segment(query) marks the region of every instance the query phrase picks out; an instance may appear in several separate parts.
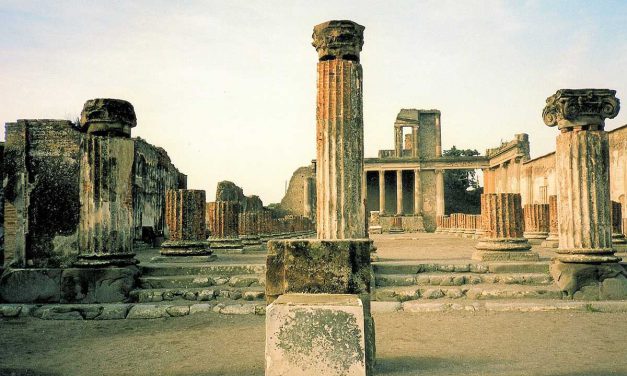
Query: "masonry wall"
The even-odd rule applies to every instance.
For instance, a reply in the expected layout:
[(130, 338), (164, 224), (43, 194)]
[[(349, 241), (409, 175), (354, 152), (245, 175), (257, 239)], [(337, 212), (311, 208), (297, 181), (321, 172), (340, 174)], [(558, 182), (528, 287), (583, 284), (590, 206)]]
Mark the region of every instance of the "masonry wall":
[[(302, 216), (304, 208), (304, 180), (309, 177), (315, 179), (315, 172), (311, 166), (305, 166), (303, 167), (299, 167), (293, 174), (289, 182), (287, 190), (280, 204), (281, 208), (289, 212), (290, 214)], [(314, 199), (312, 210), (314, 214), (316, 211)], [(311, 188), (315, 191), (315, 185)]]

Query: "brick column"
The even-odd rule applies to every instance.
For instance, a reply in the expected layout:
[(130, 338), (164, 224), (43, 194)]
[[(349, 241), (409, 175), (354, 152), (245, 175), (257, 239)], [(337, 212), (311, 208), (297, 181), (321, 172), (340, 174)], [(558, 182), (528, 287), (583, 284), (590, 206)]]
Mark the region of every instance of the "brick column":
[(238, 203), (233, 201), (216, 201), (214, 206), (215, 210), (213, 217), (214, 221), (212, 227), (212, 232), (209, 241), (214, 252), (239, 253), (243, 252), (243, 246), (241, 241), (238, 236), (238, 218), (240, 207)]
[(558, 227), (558, 214), (557, 199), (557, 195), (550, 195), (549, 198), (549, 233), (547, 238), (542, 242), (541, 246), (545, 248), (557, 248), (559, 244)]
[(262, 242), (258, 232), (259, 226), (259, 217), (260, 217), (258, 212), (245, 212), (239, 213), (238, 220), (238, 228), (239, 236), (242, 242), (243, 246), (248, 247), (257, 247), (261, 246)]
[(604, 118), (614, 118), (619, 112), (619, 102), (613, 90), (601, 89), (561, 89), (547, 99), (543, 114), (543, 121), (549, 126), (557, 126), (560, 132), (557, 138), (556, 157), (556, 179), (558, 183), (558, 204), (559, 246), (557, 250), (558, 255), (551, 265), (551, 274), (560, 288), (570, 294), (574, 294), (586, 285), (601, 286), (600, 293), (602, 298), (605, 279), (614, 280), (612, 289), (616, 290), (615, 282), (623, 285), (623, 295), (627, 297), (627, 273), (619, 263), (620, 259), (614, 255), (612, 244), (611, 210), (609, 186), (609, 145), (608, 136), (604, 129)]
[(612, 209), (612, 242), (613, 246), (619, 245), (620, 246), (625, 244), (626, 242), (625, 236), (622, 232), (622, 208), (620, 202), (611, 201)]
[(483, 261), (511, 261), (530, 260), (535, 261), (539, 259), (537, 254), (529, 251), (531, 246), (523, 236), (523, 217), (520, 194), (506, 193), (498, 194), (483, 194), (481, 198), (482, 219), (484, 234), (475, 247), (477, 249), (473, 255), (472, 259)]
[(209, 244), (206, 239), (206, 211), (205, 211), (206, 199), (205, 190), (194, 190), (180, 189), (178, 190), (167, 190), (166, 195), (166, 225), (169, 233), (168, 240), (162, 243), (160, 253), (169, 256), (208, 255), (212, 253), (209, 249)]
[(535, 241), (540, 242), (548, 237), (549, 229), (549, 204), (526, 204), (523, 209), (524, 219), (524, 237), (531, 241)]

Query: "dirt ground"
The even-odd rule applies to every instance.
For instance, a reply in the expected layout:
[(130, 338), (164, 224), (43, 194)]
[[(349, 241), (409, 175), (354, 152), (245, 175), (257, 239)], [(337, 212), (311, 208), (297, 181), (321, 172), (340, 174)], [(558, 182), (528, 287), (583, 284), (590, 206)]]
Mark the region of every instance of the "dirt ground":
[[(530, 313), (453, 312), (449, 313), (382, 313), (375, 315), (377, 334), (377, 375), (533, 375), (575, 376), (627, 375), (627, 353), (625, 349), (625, 334), (627, 330), (627, 314), (591, 312), (538, 312)], [(48, 321), (36, 319), (0, 320), (0, 375), (263, 375), (264, 353), (264, 316), (228, 316), (209, 313), (169, 319), (104, 321)]]

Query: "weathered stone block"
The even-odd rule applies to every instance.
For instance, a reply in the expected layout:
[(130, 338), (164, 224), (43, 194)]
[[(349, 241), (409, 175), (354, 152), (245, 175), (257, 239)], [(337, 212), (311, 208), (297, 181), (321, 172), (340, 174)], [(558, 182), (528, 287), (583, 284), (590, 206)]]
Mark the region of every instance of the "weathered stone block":
[(367, 357), (366, 350), (368, 333), (365, 324), (364, 308), (359, 297), (355, 295), (323, 294), (287, 294), (280, 297), (266, 309), (266, 376), (300, 375), (304, 376), (311, 375), (319, 376), (326, 375), (371, 375), (372, 359)]
[[(550, 266), (550, 272), (553, 279), (560, 289), (577, 298), (590, 298), (590, 289), (594, 287), (595, 291), (594, 295), (598, 300), (603, 294), (603, 299), (625, 299), (627, 296), (627, 272), (622, 265), (615, 263), (606, 263), (594, 264), (562, 262), (555, 259)], [(581, 289), (581, 293), (574, 294)], [(583, 290), (587, 287), (586, 291)]]
[(370, 264), (370, 239), (346, 240), (293, 240), (269, 241), (268, 246), (268, 254), (266, 263), (266, 296), (269, 303), (279, 295), (287, 293), (326, 293), (349, 294), (369, 294), (372, 277), (372, 270)]
[(0, 280), (0, 298), (6, 302), (17, 303), (48, 303), (60, 301), (60, 297), (61, 269), (13, 269), (5, 271)]
[(136, 280), (139, 274), (138, 268), (133, 266), (122, 268), (74, 268), (63, 270), (61, 278), (61, 301), (67, 303), (102, 303), (123, 302), (128, 301), (130, 292), (136, 285)]

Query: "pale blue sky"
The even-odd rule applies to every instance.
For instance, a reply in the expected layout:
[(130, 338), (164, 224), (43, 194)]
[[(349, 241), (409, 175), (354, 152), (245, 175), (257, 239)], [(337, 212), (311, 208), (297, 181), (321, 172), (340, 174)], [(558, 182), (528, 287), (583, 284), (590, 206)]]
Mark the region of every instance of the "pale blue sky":
[(530, 134), (532, 157), (554, 150), (556, 130), (543, 125), (541, 117), (544, 100), (560, 88), (598, 87), (615, 89), (625, 106), (616, 119), (607, 121), (607, 130), (627, 124), (627, 1), (232, 1), (52, 1), (0, 1), (0, 123), (23, 118), (76, 118), (86, 99), (98, 97), (123, 98), (133, 103), (139, 120), (133, 134), (165, 148), (176, 165), (189, 176), (189, 188), (206, 189), (211, 200), (218, 180), (232, 180), (244, 188), (246, 194), (259, 194), (266, 204), (280, 199), (293, 170), (315, 158), (315, 101), (316, 53), (310, 42), (313, 25), (332, 19), (350, 19), (366, 26), (362, 62), (364, 73), (364, 113), (366, 156), (375, 156), (378, 149), (393, 147), (393, 121), (400, 108), (436, 108), (442, 111), (442, 145), (484, 150), (523, 132)]

